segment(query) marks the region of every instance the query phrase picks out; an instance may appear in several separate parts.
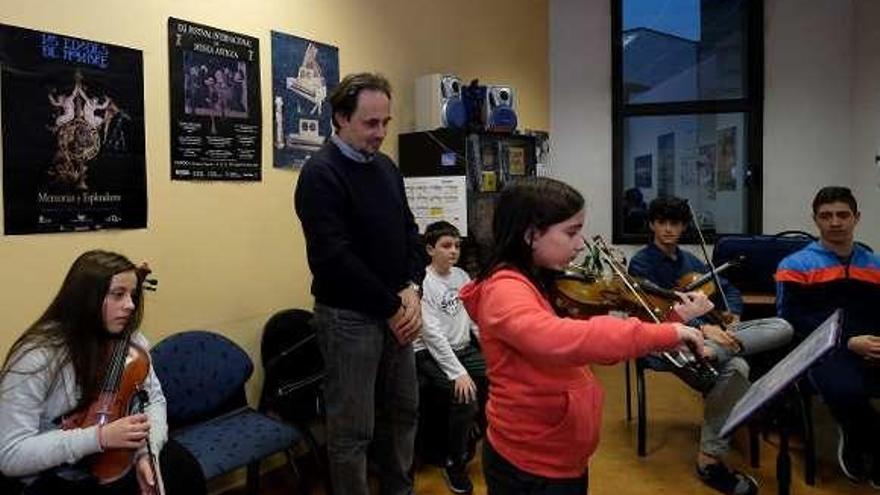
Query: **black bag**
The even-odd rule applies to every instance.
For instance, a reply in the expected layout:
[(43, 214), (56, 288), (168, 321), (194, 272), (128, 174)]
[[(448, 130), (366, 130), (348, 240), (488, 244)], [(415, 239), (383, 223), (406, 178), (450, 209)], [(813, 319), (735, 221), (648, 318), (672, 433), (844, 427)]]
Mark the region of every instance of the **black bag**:
[(724, 276), (742, 292), (749, 293), (775, 294), (775, 282), (774, 275), (780, 261), (787, 256), (801, 249), (816, 239), (813, 235), (802, 231), (786, 231), (773, 235), (761, 235), (735, 234), (719, 237), (716, 242), (713, 254), (713, 264), (718, 266), (739, 256), (745, 257), (739, 264), (725, 271)]

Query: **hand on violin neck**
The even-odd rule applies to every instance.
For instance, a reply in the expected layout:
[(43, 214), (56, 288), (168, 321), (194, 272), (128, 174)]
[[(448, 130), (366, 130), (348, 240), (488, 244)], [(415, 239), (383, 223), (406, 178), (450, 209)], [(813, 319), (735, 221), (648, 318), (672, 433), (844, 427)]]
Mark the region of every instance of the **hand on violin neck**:
[(134, 415), (123, 417), (100, 427), (99, 436), (100, 443), (103, 450), (116, 449), (139, 449), (145, 446), (145, 441), (149, 434), (150, 426), (148, 418), (145, 414), (134, 414)]
[(673, 310), (683, 322), (687, 322), (705, 314), (713, 309), (714, 305), (704, 293), (697, 291), (684, 293), (680, 292), (675, 293), (682, 301), (673, 305)]

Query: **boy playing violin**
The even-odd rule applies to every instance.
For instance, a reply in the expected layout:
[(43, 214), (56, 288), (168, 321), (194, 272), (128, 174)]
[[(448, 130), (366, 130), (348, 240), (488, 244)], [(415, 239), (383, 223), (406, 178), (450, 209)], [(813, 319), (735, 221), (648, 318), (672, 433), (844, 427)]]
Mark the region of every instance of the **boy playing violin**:
[[(721, 493), (741, 495), (758, 493), (757, 483), (752, 477), (726, 466), (722, 459), (729, 449), (730, 441), (718, 434), (730, 411), (749, 386), (749, 365), (742, 357), (781, 347), (790, 341), (793, 331), (789, 323), (779, 317), (740, 322), (743, 305), (739, 291), (723, 278), (719, 276), (722, 292), (726, 297), (727, 303), (715, 306), (730, 308), (723, 319), (728, 323), (711, 322), (703, 316), (687, 323), (702, 330), (709, 360), (719, 371), (716, 383), (704, 395), (704, 421), (701, 428), (700, 451), (697, 457), (696, 473), (704, 483)], [(689, 207), (684, 200), (674, 197), (660, 197), (649, 204), (648, 218), (653, 237), (652, 242), (637, 252), (630, 262), (628, 270), (632, 275), (643, 278), (665, 289), (674, 289), (682, 277), (692, 272), (707, 273), (710, 268), (695, 256), (678, 246), (679, 239), (687, 227), (690, 216)], [(648, 358), (648, 363), (652, 368), (666, 370), (668, 366), (653, 358)]]

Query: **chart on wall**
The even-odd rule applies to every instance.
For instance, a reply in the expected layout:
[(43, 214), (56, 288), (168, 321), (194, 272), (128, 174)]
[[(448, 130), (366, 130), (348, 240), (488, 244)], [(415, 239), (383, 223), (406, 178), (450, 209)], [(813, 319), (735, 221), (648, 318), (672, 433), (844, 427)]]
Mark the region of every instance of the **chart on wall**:
[(4, 234), (52, 233), (104, 229), (146, 228), (147, 206), (144, 133), (143, 58), (140, 50), (53, 33), (0, 25), (0, 109), (2, 115)]
[(260, 92), (259, 42), (257, 38), (173, 18), (168, 19), (169, 48), (171, 159), (171, 179), (176, 180), (210, 180), (261, 181), (261, 117)]
[(326, 101), (327, 93), (339, 83), (339, 59), (338, 48), (332, 46), (283, 33), (272, 31), (273, 107), (274, 111), (273, 126), (274, 168), (297, 168), (302, 166), (332, 132), (331, 109)]

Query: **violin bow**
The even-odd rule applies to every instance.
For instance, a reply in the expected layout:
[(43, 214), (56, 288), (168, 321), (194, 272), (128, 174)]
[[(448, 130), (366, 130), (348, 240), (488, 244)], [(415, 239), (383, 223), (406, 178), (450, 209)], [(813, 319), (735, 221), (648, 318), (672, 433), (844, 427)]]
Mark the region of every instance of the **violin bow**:
[[(163, 495), (165, 494), (158, 467), (157, 457), (153, 451), (150, 436), (148, 435), (146, 440), (147, 454), (151, 469), (154, 483), (152, 492), (157, 495)], [(141, 286), (142, 290), (154, 292), (157, 291), (158, 280), (154, 277), (150, 277), (153, 271), (147, 262), (142, 262), (136, 269), (141, 282)], [(150, 399), (149, 392), (141, 386), (138, 390), (136, 394), (138, 398), (138, 409), (140, 413), (145, 413), (146, 406), (150, 404)]]
[[(661, 323), (660, 319), (650, 307), (643, 292), (638, 283), (634, 281), (611, 255), (610, 250), (602, 237), (596, 234), (593, 239), (601, 256), (615, 274), (624, 284), (642, 306), (651, 316), (655, 323)], [(687, 368), (688, 364), (688, 360), (680, 350), (677, 357), (666, 351), (660, 353), (678, 368)], [(714, 374), (717, 375), (717, 371), (710, 365), (696, 352), (692, 350), (695, 359)], [(587, 243), (586, 238), (583, 242)]]
[[(633, 295), (639, 303), (651, 316), (655, 323), (660, 323), (660, 319), (651, 309), (642, 291), (637, 282), (633, 281), (623, 269), (616, 260), (614, 260), (607, 245), (601, 237), (597, 235), (593, 240), (594, 245), (598, 248), (597, 250), (600, 256), (611, 269), (614, 274), (623, 282), (625, 286)], [(585, 238), (583, 242), (588, 243)]]
[(687, 199), (684, 199), (684, 204), (686, 205), (700, 242), (701, 251), (706, 262), (710, 269), (710, 272), (718, 290), (725, 308), (726, 312), (730, 313), (730, 306), (725, 292), (720, 282), (720, 279), (715, 267), (708, 255), (705, 239), (694, 210)]

